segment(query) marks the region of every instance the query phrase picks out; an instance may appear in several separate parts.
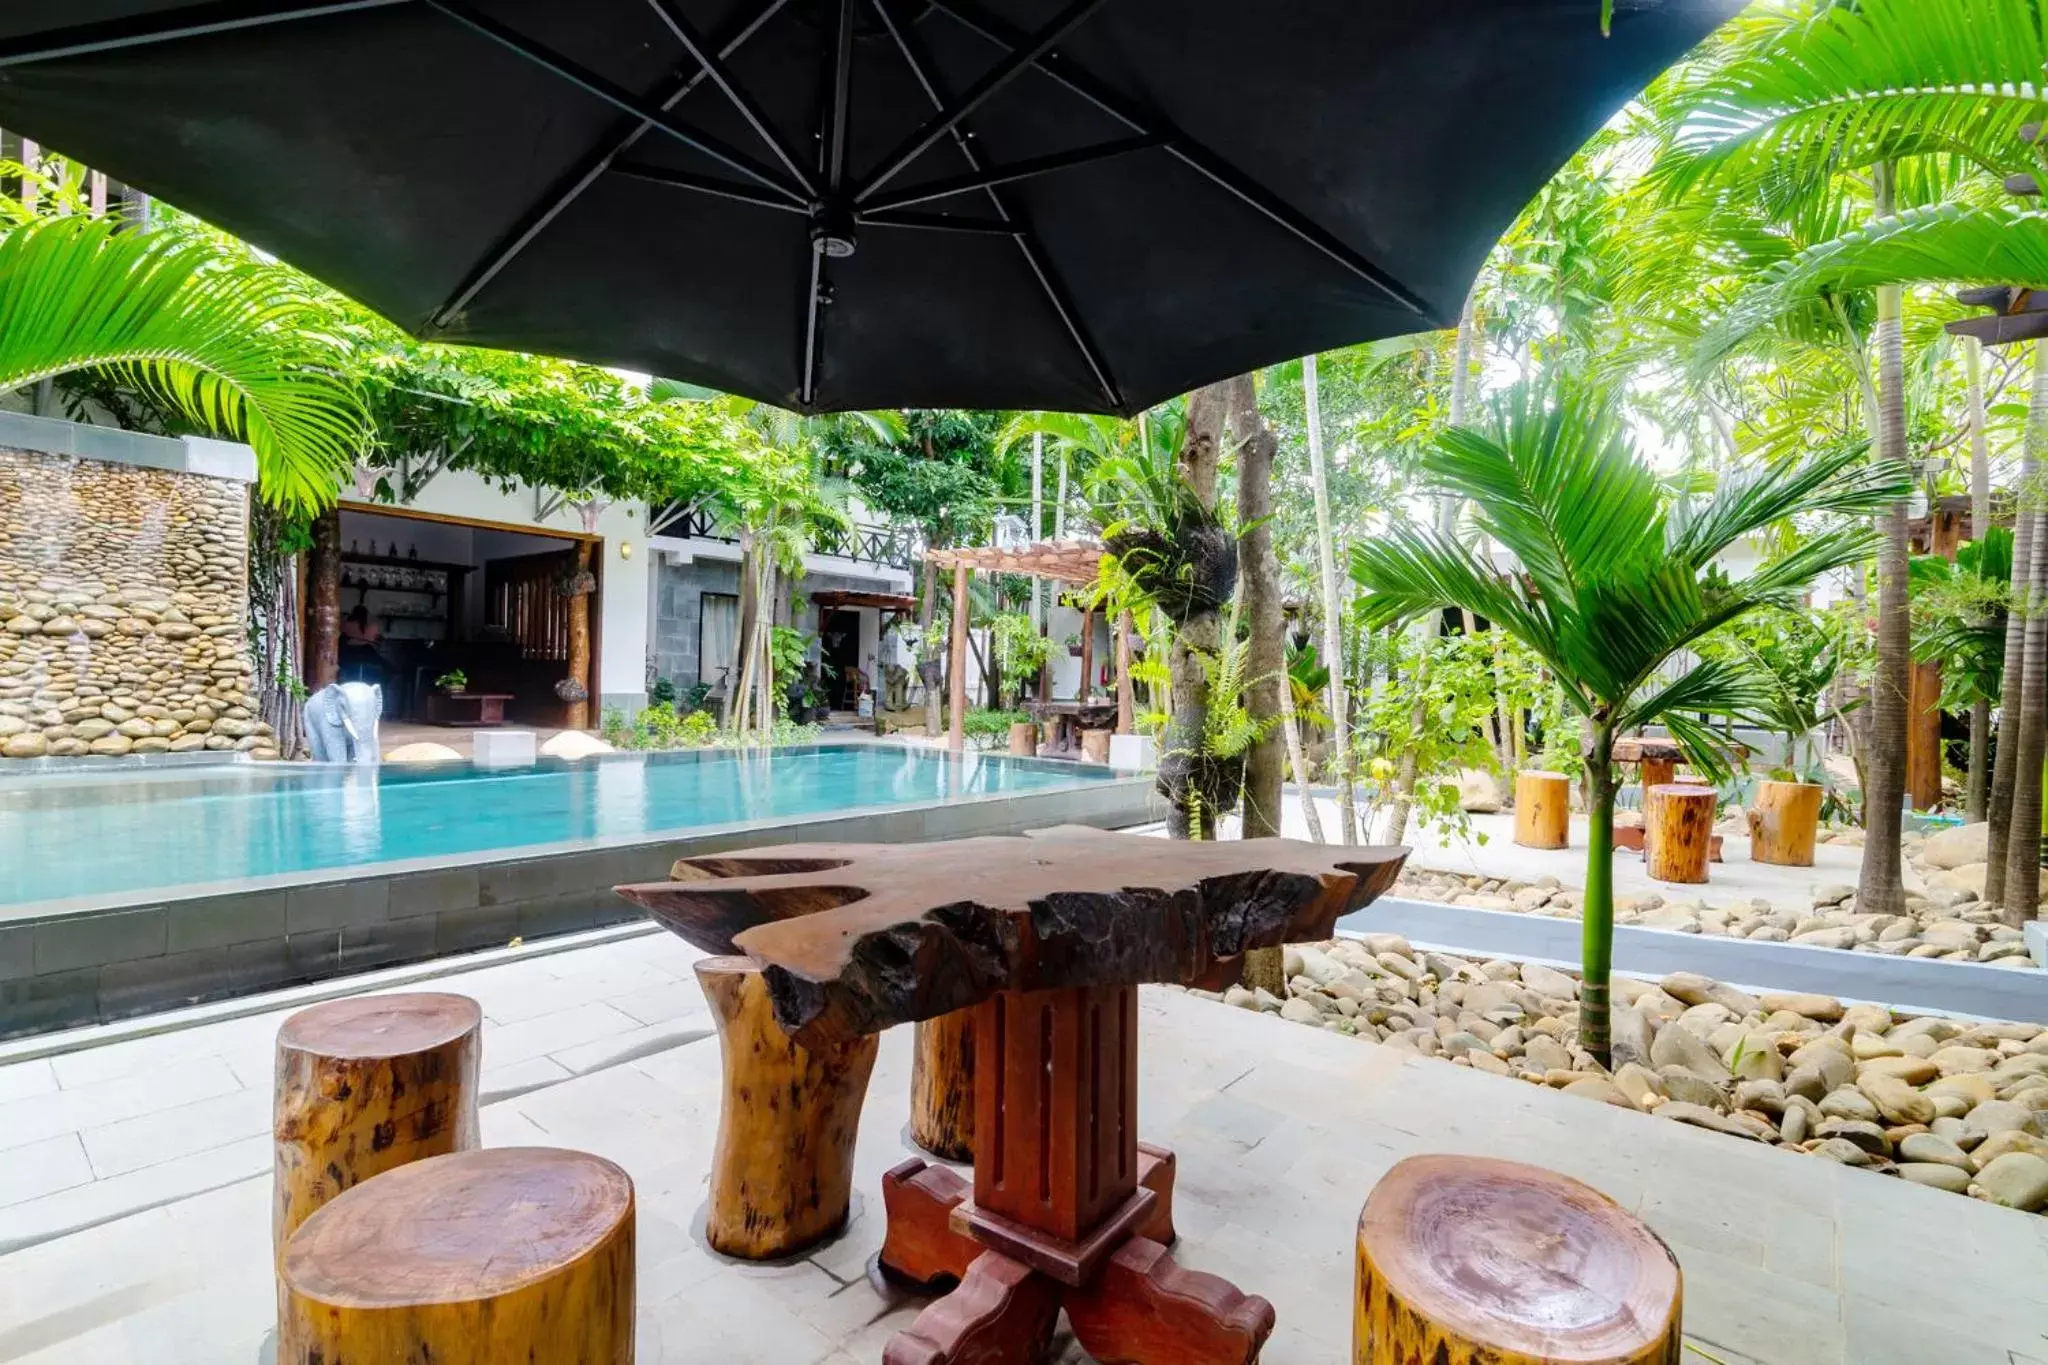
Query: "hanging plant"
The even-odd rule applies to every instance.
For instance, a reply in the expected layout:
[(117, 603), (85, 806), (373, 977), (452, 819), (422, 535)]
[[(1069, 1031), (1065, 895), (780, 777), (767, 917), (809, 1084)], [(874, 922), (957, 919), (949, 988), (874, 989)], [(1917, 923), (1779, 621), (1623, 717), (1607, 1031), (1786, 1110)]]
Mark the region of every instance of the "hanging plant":
[(586, 702), (589, 698), (589, 692), (583, 684), (574, 678), (563, 678), (554, 685), (554, 691), (558, 698), (567, 703)]
[(594, 573), (588, 570), (567, 569), (556, 575), (553, 581), (555, 590), (562, 597), (571, 598), (592, 594), (596, 588), (596, 578)]

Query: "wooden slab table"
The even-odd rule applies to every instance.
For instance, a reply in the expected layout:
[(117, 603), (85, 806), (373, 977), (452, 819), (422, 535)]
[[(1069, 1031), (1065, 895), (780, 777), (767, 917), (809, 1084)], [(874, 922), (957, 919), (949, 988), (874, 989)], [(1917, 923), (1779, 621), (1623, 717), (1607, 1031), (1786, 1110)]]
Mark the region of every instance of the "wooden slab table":
[(1025, 701), (1022, 708), (1041, 725), (1049, 729), (1048, 748), (1055, 754), (1063, 756), (1080, 754), (1082, 746), (1081, 733), (1086, 730), (1112, 728), (1116, 722), (1117, 706), (1114, 700), (1062, 700), (1058, 701)]
[(883, 1365), (1033, 1365), (1046, 1357), (1060, 1309), (1095, 1358), (1149, 1365), (1249, 1365), (1275, 1325), (1272, 1306), (1217, 1277), (1180, 1268), (1169, 1251), (1173, 1154), (1138, 1143), (1138, 984), (1152, 981), (1218, 987), (1238, 977), (1245, 951), (1329, 937), (1338, 918), (1379, 896), (1398, 875), (1406, 849), (1334, 847), (1280, 839), (1188, 843), (1065, 827), (1024, 836), (910, 845), (797, 845), (687, 859), (675, 881), (619, 889), (699, 947), (729, 944), (759, 964), (780, 1025), (800, 1047), (826, 1048), (903, 1023), (972, 1010), (976, 1053), (973, 1181), (913, 1159), (884, 1176), (888, 1229), (880, 1264), (896, 1278), (933, 1289), (956, 1285), (886, 1345)]
[(513, 694), (465, 692), (436, 692), (429, 695), (427, 710), (428, 723), (464, 727), (493, 727), (505, 724), (504, 703), (515, 698)]

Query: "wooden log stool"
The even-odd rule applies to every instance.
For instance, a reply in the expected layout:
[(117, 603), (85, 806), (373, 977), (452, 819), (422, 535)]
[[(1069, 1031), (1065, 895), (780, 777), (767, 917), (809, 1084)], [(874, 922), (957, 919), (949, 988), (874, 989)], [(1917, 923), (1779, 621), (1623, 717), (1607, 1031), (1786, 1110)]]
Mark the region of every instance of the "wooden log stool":
[(1109, 761), (1110, 743), (1113, 731), (1107, 729), (1097, 728), (1084, 730), (1081, 735), (1082, 761), (1106, 765)]
[(1514, 842), (1522, 846), (1540, 849), (1561, 849), (1568, 846), (1570, 802), (1568, 777), (1561, 773), (1533, 770), (1517, 773), (1515, 781), (1515, 807)]
[(910, 1133), (917, 1146), (947, 1161), (968, 1162), (973, 1160), (974, 1103), (973, 1011), (963, 1010), (915, 1024)]
[(769, 993), (756, 963), (743, 956), (700, 959), (693, 968), (710, 1004), (721, 1043), (724, 1089), (710, 1187), (705, 1237), (715, 1251), (745, 1259), (772, 1259), (798, 1252), (840, 1231), (848, 1216), (859, 1119), (879, 1042), (871, 1036), (813, 1049), (800, 1046), (776, 1025)]
[(286, 1244), (281, 1273), (284, 1304), (278, 1333), (277, 1365), (337, 1365), (430, 1361), (438, 1365), (631, 1365), (635, 1349), (634, 1187), (623, 1169), (597, 1156), (549, 1148), (508, 1148), (457, 1153), (413, 1163), (342, 1194), (305, 1222)]
[(1700, 884), (1708, 882), (1708, 864), (1714, 838), (1713, 826), (1719, 793), (1711, 786), (1680, 782), (1653, 787), (1645, 794), (1646, 844), (1646, 871), (1653, 879), (1684, 884)]
[(1759, 782), (1746, 818), (1751, 840), (1751, 859), (1756, 862), (1774, 865), (1812, 867), (1824, 790), (1819, 784), (1790, 781), (1766, 780)]
[(1567, 1177), (1518, 1163), (1479, 1157), (1427, 1155), (1401, 1160), (1375, 1186), (1359, 1219), (1357, 1242), (1352, 1365), (1478, 1365), (1553, 1365), (1674, 1365), (1681, 1353), (1682, 1275), (1672, 1252), (1650, 1229), (1599, 1191)]
[(277, 1036), (274, 1094), (274, 1249), (280, 1257), (290, 1235), (320, 1207), (356, 1185), (411, 1162), (479, 1147), (478, 1112), (481, 1010), (473, 999), (447, 993), (409, 993), (332, 1000), (300, 1011), (286, 1019)]
[(1038, 748), (1038, 726), (1033, 722), (1014, 722), (1009, 729), (1008, 750), (1011, 755), (1036, 757)]

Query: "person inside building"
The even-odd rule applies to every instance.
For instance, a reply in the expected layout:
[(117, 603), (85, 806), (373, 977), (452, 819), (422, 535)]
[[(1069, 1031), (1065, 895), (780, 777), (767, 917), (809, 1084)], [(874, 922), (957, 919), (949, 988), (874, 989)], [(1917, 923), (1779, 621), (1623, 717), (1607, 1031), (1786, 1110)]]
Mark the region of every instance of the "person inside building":
[(339, 671), (341, 681), (380, 684), (384, 681), (385, 667), (378, 644), (381, 639), (381, 631), (364, 606), (359, 604), (346, 617), (341, 628)]

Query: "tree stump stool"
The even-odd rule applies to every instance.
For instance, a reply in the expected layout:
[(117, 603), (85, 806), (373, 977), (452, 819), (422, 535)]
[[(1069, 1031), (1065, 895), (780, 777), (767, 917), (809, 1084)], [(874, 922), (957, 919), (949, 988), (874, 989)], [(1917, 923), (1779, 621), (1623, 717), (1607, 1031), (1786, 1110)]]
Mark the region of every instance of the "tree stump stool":
[(1568, 846), (1569, 818), (1569, 779), (1563, 774), (1545, 771), (1523, 771), (1516, 774), (1514, 842), (1522, 846), (1540, 849), (1560, 849)]
[(811, 1050), (796, 1043), (776, 1023), (769, 993), (757, 965), (745, 956), (700, 959), (694, 969), (711, 1008), (721, 1043), (724, 1089), (710, 1184), (706, 1239), (716, 1251), (743, 1259), (770, 1259), (792, 1254), (837, 1233), (848, 1217), (859, 1118), (879, 1043), (873, 1035)]
[(1083, 761), (1105, 765), (1109, 762), (1110, 742), (1113, 731), (1106, 729), (1087, 729), (1082, 732), (1081, 743)]
[(1700, 884), (1708, 881), (1708, 864), (1714, 838), (1713, 826), (1719, 793), (1711, 786), (1675, 782), (1652, 788), (1645, 795), (1646, 845), (1646, 872), (1654, 879), (1681, 884)]
[(973, 1160), (974, 1095), (973, 1011), (962, 1010), (915, 1024), (910, 1130), (913, 1141), (922, 1149), (947, 1161), (968, 1162)]
[(426, 1361), (439, 1365), (631, 1365), (635, 1348), (634, 1193), (627, 1173), (608, 1160), (578, 1152), (541, 1148), (506, 1148), (436, 1157), (395, 1170), (335, 1199), (303, 1224), (287, 1243), (281, 1272), (284, 1303), (278, 1334), (277, 1365), (334, 1365)]
[(1551, 1365), (1672, 1365), (1681, 1355), (1682, 1275), (1670, 1250), (1649, 1228), (1597, 1190), (1564, 1176), (1522, 1164), (1486, 1158), (1430, 1155), (1401, 1160), (1375, 1186), (1358, 1220), (1352, 1365), (1477, 1365)]
[(1759, 783), (1747, 816), (1753, 861), (1765, 864), (1812, 867), (1823, 794), (1823, 787), (1810, 783), (1766, 780)]
[(335, 1000), (303, 1009), (286, 1019), (277, 1036), (274, 1093), (274, 1249), (280, 1257), (291, 1234), (322, 1205), (372, 1177), (425, 1158), (474, 1149), (480, 1145), (477, 1114), (481, 1011), (473, 999), (447, 993), (409, 993)]
[(1032, 722), (1018, 722), (1012, 724), (1009, 729), (1008, 750), (1011, 755), (1036, 757), (1038, 748), (1038, 726)]

